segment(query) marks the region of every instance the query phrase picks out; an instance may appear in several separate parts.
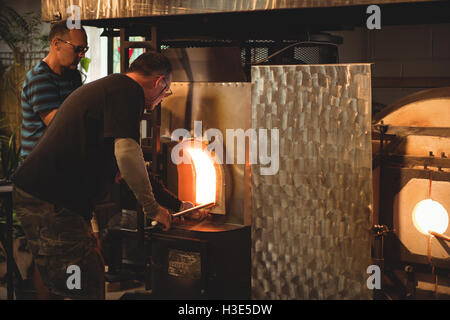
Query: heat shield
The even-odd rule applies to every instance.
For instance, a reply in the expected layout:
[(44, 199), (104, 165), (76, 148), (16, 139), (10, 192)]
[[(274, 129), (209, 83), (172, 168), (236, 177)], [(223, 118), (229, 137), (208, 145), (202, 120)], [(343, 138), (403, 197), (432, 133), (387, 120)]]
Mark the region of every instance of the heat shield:
[(272, 175), (261, 175), (261, 165), (252, 165), (252, 292), (255, 299), (370, 299), (371, 293), (367, 287), (367, 268), (371, 265), (370, 232), (372, 208), (371, 87), (370, 64), (340, 64), (336, 65), (263, 66), (252, 67), (252, 128), (257, 129), (279, 129), (279, 141), (270, 141), (279, 144), (279, 171)]

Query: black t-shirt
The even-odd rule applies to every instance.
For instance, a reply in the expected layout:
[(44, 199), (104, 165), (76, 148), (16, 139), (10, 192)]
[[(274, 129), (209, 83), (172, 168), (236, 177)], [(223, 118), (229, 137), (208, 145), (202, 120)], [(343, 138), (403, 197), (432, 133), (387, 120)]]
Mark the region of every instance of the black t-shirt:
[(95, 203), (103, 199), (117, 172), (117, 165), (114, 153), (114, 138), (132, 138), (139, 143), (140, 131), (140, 123), (144, 109), (144, 93), (140, 85), (126, 75), (114, 74), (82, 86), (76, 90), (64, 101), (50, 125), (37, 145), (16, 172), (12, 179), (17, 186), (26, 192), (57, 206), (75, 210), (87, 218), (91, 217), (91, 212)]

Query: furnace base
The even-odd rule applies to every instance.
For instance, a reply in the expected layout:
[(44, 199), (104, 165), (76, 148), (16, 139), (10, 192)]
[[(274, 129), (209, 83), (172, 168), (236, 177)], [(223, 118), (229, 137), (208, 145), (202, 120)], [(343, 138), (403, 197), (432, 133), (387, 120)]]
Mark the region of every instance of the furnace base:
[(156, 231), (147, 233), (147, 245), (151, 250), (151, 260), (148, 266), (150, 268), (152, 296), (156, 299), (251, 299), (251, 234), (249, 226), (224, 223), (217, 223), (210, 220), (205, 220), (196, 224), (174, 225), (168, 232)]

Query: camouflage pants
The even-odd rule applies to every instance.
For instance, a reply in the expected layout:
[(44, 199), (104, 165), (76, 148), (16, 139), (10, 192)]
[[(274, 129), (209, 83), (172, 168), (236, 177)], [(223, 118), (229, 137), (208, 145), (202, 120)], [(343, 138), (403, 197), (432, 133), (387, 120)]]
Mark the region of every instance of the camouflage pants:
[(50, 203), (41, 200), (16, 187), (13, 196), (15, 209), (24, 231), (28, 245), (45, 286), (52, 294), (63, 298), (80, 299), (104, 299), (104, 265), (102, 257), (97, 248), (96, 240), (87, 221), (77, 213), (63, 208), (58, 209)]

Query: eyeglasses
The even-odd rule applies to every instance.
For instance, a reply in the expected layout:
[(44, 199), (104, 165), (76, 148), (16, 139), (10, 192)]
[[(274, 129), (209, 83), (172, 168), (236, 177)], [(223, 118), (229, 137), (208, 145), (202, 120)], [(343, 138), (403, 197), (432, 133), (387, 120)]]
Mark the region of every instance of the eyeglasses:
[(167, 97), (173, 94), (173, 93), (170, 87), (167, 86), (167, 82), (166, 82), (165, 78), (163, 78), (165, 83), (165, 87), (168, 89), (165, 89), (164, 93), (164, 97)]
[(173, 93), (169, 87), (168, 92), (167, 90), (164, 94), (164, 97), (167, 97), (173, 94)]
[(88, 46), (84, 47), (85, 46), (76, 46), (69, 41), (59, 38), (56, 39), (63, 42), (64, 42), (72, 46), (74, 51), (76, 54), (83, 53), (83, 54), (87, 52), (89, 48)]

